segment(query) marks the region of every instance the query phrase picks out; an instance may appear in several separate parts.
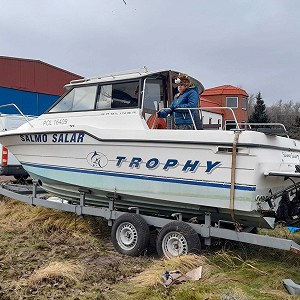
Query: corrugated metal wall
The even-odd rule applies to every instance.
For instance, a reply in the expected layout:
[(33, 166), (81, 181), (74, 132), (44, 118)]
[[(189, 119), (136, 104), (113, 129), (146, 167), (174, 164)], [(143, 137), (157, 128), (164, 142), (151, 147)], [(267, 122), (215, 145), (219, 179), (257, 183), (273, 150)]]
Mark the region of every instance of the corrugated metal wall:
[[(27, 115), (39, 115), (45, 112), (49, 108), (50, 108), (55, 101), (59, 98), (59, 96), (39, 93), (34, 92), (30, 92), (13, 89), (0, 87), (0, 105), (12, 103), (16, 104), (23, 113)], [(19, 114), (15, 107), (6, 107), (4, 108), (0, 108), (0, 113), (13, 114)]]
[(63, 86), (73, 80), (83, 78), (78, 75), (59, 68), (41, 61), (0, 56), (0, 86), (10, 88), (39, 93), (55, 95), (62, 95), (64, 91)]
[[(65, 92), (64, 85), (68, 83), (72, 80), (83, 78), (80, 76), (75, 74), (38, 60), (34, 60), (8, 57), (0, 56), (0, 105), (11, 103), (16, 104), (24, 114), (31, 115), (39, 115), (43, 113)], [(17, 113), (16, 109), (12, 107), (5, 108), (0, 108), (0, 113)]]

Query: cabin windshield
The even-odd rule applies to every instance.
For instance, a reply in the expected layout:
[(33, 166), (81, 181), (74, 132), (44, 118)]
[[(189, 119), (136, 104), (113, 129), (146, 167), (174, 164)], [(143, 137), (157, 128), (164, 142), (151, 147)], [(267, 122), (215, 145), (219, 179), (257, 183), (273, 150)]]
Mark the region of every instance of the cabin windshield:
[(94, 85), (86, 86), (79, 86), (72, 89), (65, 95), (61, 98), (58, 101), (48, 112), (50, 113), (65, 112), (75, 111), (100, 110), (133, 108), (137, 108), (139, 105), (139, 94), (140, 96), (139, 87), (140, 85), (139, 80), (135, 80), (135, 81)]
[(94, 109), (96, 92), (97, 91), (97, 87), (95, 84), (94, 86), (76, 87), (74, 88), (62, 98), (61, 98), (59, 102), (50, 109), (49, 112), (62, 112), (75, 111), (90, 110)]

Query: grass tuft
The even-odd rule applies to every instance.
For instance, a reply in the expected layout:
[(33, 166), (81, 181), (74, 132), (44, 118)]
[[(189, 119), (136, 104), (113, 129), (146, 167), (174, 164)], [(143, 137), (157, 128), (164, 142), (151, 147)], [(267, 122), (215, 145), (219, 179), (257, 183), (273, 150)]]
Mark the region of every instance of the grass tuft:
[(50, 262), (48, 265), (39, 269), (34, 271), (27, 279), (21, 279), (20, 284), (21, 285), (34, 286), (43, 283), (52, 283), (63, 282), (67, 284), (77, 284), (84, 278), (85, 272), (85, 267), (79, 263), (71, 262)]

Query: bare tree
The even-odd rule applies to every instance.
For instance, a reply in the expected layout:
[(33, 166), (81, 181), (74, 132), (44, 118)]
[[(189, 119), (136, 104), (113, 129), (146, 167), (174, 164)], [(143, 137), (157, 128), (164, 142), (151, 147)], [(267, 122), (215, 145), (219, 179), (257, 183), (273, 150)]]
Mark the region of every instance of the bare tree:
[(297, 139), (300, 139), (300, 103), (293, 103), (293, 101), (283, 102), (283, 100), (279, 100), (278, 102), (267, 108), (267, 111), (270, 118), (270, 122), (276, 123), (280, 123), (284, 124), (290, 135), (290, 137)]
[(254, 108), (256, 101), (255, 96), (254, 94), (250, 94), (248, 100), (248, 117), (254, 112)]

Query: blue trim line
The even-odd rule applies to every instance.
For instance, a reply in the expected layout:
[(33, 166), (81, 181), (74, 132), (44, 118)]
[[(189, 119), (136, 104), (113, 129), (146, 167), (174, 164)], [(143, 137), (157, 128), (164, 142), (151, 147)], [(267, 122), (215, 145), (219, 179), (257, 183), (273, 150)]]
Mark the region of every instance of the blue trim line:
[[(89, 170), (83, 169), (75, 169), (63, 167), (55, 166), (43, 165), (33, 164), (22, 162), (21, 163), (26, 166), (39, 168), (46, 169), (64, 171), (68, 171), (76, 173), (80, 173), (109, 176), (114, 177), (118, 177), (134, 179), (138, 179), (145, 180), (162, 182), (175, 183), (190, 185), (203, 186), (230, 189), (230, 184), (224, 184), (208, 182), (200, 181), (195, 181), (183, 179), (178, 179), (161, 177), (157, 177), (144, 175), (140, 175), (120, 173), (115, 173), (100, 171)], [(235, 185), (235, 190), (250, 191), (255, 191), (257, 187), (253, 186), (249, 186)]]

